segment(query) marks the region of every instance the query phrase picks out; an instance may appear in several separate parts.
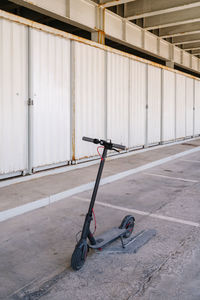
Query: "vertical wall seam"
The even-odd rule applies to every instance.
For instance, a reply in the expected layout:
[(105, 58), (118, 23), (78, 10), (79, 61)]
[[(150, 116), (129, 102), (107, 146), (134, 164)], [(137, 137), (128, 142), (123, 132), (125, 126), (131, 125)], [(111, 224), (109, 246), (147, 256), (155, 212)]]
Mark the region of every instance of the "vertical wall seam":
[(108, 77), (108, 69), (107, 65), (108, 61), (108, 55), (107, 51), (104, 51), (105, 58), (104, 59), (105, 64), (104, 69), (104, 77), (105, 75), (104, 83), (105, 87), (104, 85), (104, 98), (105, 96), (104, 102), (105, 100), (104, 105), (105, 105), (104, 109), (105, 113), (104, 119), (105, 117), (104, 123), (105, 121), (105, 130), (104, 128), (105, 139), (109, 138), (108, 137), (108, 119), (107, 121), (108, 115), (108, 85), (107, 81)]
[(129, 59), (129, 67), (128, 82), (128, 148), (130, 148), (130, 117), (131, 119), (130, 113), (131, 115), (130, 109), (131, 93), (130, 91), (131, 87), (131, 59)]
[(163, 102), (164, 98), (163, 100), (164, 90), (164, 71), (162, 68), (161, 73), (161, 126), (160, 135), (160, 139), (161, 143), (165, 142), (163, 140)]
[(33, 150), (34, 152), (33, 143), (33, 117), (34, 112), (33, 107), (33, 98), (32, 100), (33, 95), (32, 76), (33, 71), (32, 68), (32, 60), (31, 41), (31, 29), (32, 28), (28, 27), (28, 97), (27, 101), (28, 109), (28, 173), (31, 174), (32, 174), (33, 166), (33, 154), (34, 156)]
[(186, 139), (187, 129), (187, 79), (185, 79), (185, 137)]
[(75, 42), (71, 40), (70, 41), (70, 67), (71, 79), (70, 86), (71, 84), (70, 93), (70, 108), (71, 106), (70, 113), (70, 117), (71, 131), (70, 129), (71, 134), (70, 138), (71, 148), (70, 146), (71, 151), (70, 156), (72, 161), (75, 161), (76, 154), (75, 153), (75, 112), (76, 107), (75, 106)]
[(174, 126), (175, 130), (175, 134), (174, 137), (175, 135), (175, 140), (177, 140), (177, 123), (176, 125), (177, 121), (177, 74), (175, 74), (175, 128)]
[(145, 115), (145, 124), (146, 122), (145, 127), (145, 147), (147, 147), (148, 143), (148, 129), (149, 113), (149, 100), (148, 85), (149, 76), (148, 75), (148, 65), (146, 65), (145, 76), (146, 74), (146, 87), (145, 96), (146, 100)]
[(193, 80), (193, 138), (195, 135), (195, 93), (196, 95), (195, 86), (195, 80)]

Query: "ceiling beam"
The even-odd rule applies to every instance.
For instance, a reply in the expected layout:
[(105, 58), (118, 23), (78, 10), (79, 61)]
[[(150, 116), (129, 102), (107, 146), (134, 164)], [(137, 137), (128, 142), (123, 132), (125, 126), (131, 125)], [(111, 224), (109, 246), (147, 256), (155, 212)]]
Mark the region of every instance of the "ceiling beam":
[(127, 3), (136, 1), (134, 0), (100, 0), (99, 3), (100, 6), (103, 7), (110, 7), (118, 5)]
[(185, 35), (197, 33), (200, 33), (200, 22), (197, 22), (188, 24), (173, 26), (159, 29), (159, 37), (165, 38), (169, 37), (173, 37), (181, 35)]
[(198, 49), (200, 48), (200, 42), (194, 42), (196, 43), (191, 43), (183, 45), (182, 45), (181, 49), (185, 50), (186, 51)]
[(178, 11), (170, 13), (167, 13), (151, 17), (144, 18), (143, 24), (145, 29), (150, 30), (172, 26), (185, 24), (192, 23), (200, 21), (200, 6), (193, 8), (187, 9), (187, 11), (183, 10)]
[(200, 49), (198, 50), (192, 50), (191, 53), (193, 55), (200, 55)]
[(175, 45), (186, 44), (193, 42), (200, 42), (200, 33), (196, 33), (198, 34), (193, 34), (183, 35), (182, 37), (182, 35), (174, 37), (172, 37), (171, 42), (171, 43)]
[(136, 1), (125, 4), (125, 17), (129, 20), (148, 17), (177, 11), (182, 10), (188, 9), (200, 6), (200, 1), (196, 0), (175, 0), (171, 1), (161, 0), (136, 0)]

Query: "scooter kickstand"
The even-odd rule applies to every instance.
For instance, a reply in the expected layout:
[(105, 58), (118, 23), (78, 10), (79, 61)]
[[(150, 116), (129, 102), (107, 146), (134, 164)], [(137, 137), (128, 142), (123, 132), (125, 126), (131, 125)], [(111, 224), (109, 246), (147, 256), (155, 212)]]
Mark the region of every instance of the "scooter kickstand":
[(122, 248), (125, 248), (125, 244), (124, 243), (123, 238), (124, 237), (120, 236), (121, 244), (122, 244)]

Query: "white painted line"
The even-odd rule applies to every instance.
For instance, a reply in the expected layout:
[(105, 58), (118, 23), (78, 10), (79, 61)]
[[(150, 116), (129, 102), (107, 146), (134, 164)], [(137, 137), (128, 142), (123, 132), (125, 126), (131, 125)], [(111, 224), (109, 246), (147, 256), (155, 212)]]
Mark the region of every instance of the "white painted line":
[[(21, 177), (4, 180), (0, 183), (0, 188), (5, 187), (10, 185), (35, 179), (44, 177), (50, 175), (54, 175), (64, 173), (73, 170), (91, 166), (99, 163), (99, 158), (94, 156), (94, 160), (78, 164), (79, 165), (68, 166), (56, 168), (50, 170), (42, 171), (39, 173), (34, 174)], [(139, 153), (143, 153), (149, 151), (151, 151), (175, 145), (181, 144), (187, 141), (188, 142), (199, 139), (199, 137), (188, 139), (187, 139), (162, 145), (159, 145), (143, 149), (135, 150), (133, 149), (129, 151), (131, 152), (119, 154), (111, 156), (108, 157), (109, 160), (128, 157), (129, 156), (135, 155)]]
[(158, 218), (159, 219), (168, 221), (178, 223), (192, 226), (196, 227), (200, 227), (200, 224), (195, 222), (190, 221), (177, 218), (165, 216), (156, 214), (150, 214), (149, 216), (154, 218)]
[(37, 209), (45, 206), (49, 205), (49, 197), (45, 198), (35, 201), (29, 203), (18, 207), (3, 211), (0, 212), (0, 222), (2, 222), (14, 217), (18, 216), (23, 214)]
[(90, 183), (79, 186), (72, 189), (67, 190), (57, 194), (53, 195), (52, 195), (48, 198), (50, 198), (50, 204), (52, 204), (53, 203), (69, 197), (85, 191), (91, 190), (94, 186), (95, 182), (90, 182)]
[[(94, 203), (105, 207), (119, 210), (124, 211), (130, 213), (134, 213), (139, 215), (146, 216), (159, 219), (164, 220), (171, 222), (179, 223), (181, 224), (188, 225), (196, 227), (200, 227), (200, 224), (195, 222), (185, 220), (177, 218), (165, 216), (148, 212), (138, 210), (114, 205), (97, 201)], [(85, 202), (90, 202), (90, 200), (82, 197), (74, 196), (75, 199)]]
[[(95, 181), (88, 183), (53, 195), (48, 196), (50, 197), (45, 198), (35, 201), (29, 203), (15, 208), (0, 212), (0, 222), (11, 218), (17, 216), (24, 214), (24, 213), (32, 211), (36, 209), (53, 203), (64, 199), (79, 193), (90, 190), (93, 188)], [(194, 153), (200, 151), (200, 147), (196, 147), (196, 148), (185, 151), (165, 158), (160, 160), (155, 161), (139, 167), (137, 168), (122, 172), (102, 179), (100, 183), (100, 185), (104, 185), (122, 179), (126, 177), (140, 172), (151, 168), (157, 166), (161, 165), (167, 162), (171, 161), (189, 154)]]
[[(150, 213), (148, 212), (138, 210), (134, 209), (128, 208), (123, 207), (114, 205), (111, 204), (98, 201), (95, 201), (95, 205), (96, 204), (109, 208), (111, 208), (124, 211), (127, 212), (131, 213), (130, 212), (141, 215), (145, 216), (149, 216)], [(84, 197), (75, 196), (72, 198), (85, 202), (90, 202), (90, 199), (82, 198)]]
[(182, 178), (170, 176), (160, 175), (162, 174), (147, 173), (145, 173), (143, 174), (148, 175), (158, 177), (165, 178), (173, 180), (177, 180), (187, 182), (197, 183), (200, 181), (194, 180), (193, 180)]
[(189, 160), (183, 159), (180, 161), (191, 162), (196, 163), (200, 163), (200, 161), (198, 160)]

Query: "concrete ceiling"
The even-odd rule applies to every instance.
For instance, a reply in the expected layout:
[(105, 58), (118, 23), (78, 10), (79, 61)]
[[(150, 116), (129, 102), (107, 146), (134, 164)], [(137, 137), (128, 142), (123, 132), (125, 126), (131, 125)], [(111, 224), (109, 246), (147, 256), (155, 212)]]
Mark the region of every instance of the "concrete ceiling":
[(92, 0), (103, 7), (108, 8), (122, 17), (163, 38), (175, 45), (195, 55), (200, 56), (200, 1), (194, 0), (172, 0), (168, 1), (164, 0)]

